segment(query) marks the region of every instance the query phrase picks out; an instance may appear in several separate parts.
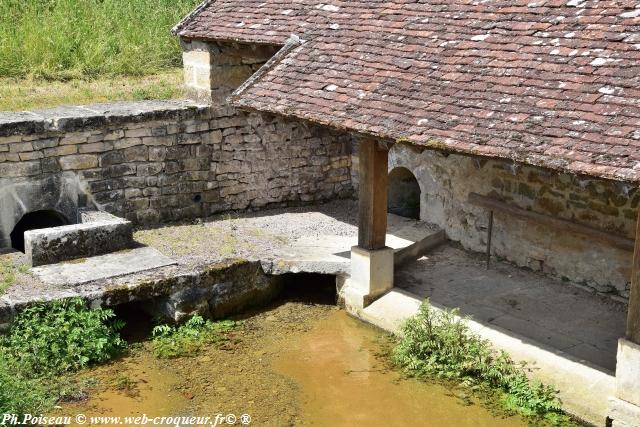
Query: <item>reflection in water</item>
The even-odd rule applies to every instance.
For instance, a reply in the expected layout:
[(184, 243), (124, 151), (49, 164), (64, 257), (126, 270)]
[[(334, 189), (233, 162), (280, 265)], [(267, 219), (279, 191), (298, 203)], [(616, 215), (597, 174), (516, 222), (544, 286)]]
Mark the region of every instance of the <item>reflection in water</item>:
[(275, 363), (275, 368), (294, 379), (300, 385), (303, 418), (305, 424), (343, 426), (357, 425), (370, 426), (435, 426), (513, 427), (527, 425), (517, 418), (497, 419), (486, 410), (478, 405), (465, 406), (456, 398), (451, 396), (443, 386), (430, 384), (416, 380), (403, 378), (395, 371), (390, 371), (383, 360), (376, 355), (380, 348), (378, 341), (381, 333), (348, 317), (343, 311), (332, 313), (329, 317), (318, 322), (312, 330), (291, 343)]

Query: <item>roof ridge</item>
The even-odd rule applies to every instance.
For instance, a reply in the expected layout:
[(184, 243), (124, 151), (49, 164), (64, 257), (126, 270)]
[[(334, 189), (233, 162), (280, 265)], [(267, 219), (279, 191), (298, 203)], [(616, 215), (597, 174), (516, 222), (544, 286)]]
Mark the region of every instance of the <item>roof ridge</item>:
[(178, 35), (179, 31), (180, 31), (190, 22), (204, 9), (212, 3), (213, 3), (217, 0), (205, 0), (196, 7), (196, 8), (183, 18), (170, 30), (173, 35)]

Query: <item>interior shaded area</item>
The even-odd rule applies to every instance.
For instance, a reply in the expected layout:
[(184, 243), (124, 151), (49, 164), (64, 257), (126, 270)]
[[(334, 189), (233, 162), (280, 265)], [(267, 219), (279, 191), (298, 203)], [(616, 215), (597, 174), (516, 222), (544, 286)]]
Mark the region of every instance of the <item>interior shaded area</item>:
[(388, 212), (397, 215), (408, 218), (416, 219), (420, 219), (420, 200), (421, 192), (419, 184), (416, 178), (409, 169), (402, 167), (397, 167), (390, 172), (388, 179)]
[(24, 233), (29, 230), (48, 228), (66, 225), (70, 223), (61, 213), (51, 210), (40, 210), (27, 213), (18, 222), (10, 234), (11, 242), (13, 248), (24, 253), (25, 252)]
[(313, 304), (333, 305), (337, 303), (336, 278), (334, 275), (311, 273), (289, 273), (281, 276), (283, 286), (283, 290), (281, 294), (281, 299), (285, 301), (292, 301)]
[(121, 338), (130, 343), (141, 342), (151, 337), (153, 328), (160, 319), (154, 319), (153, 310), (153, 303), (149, 301), (134, 301), (114, 306), (113, 310), (117, 318), (125, 322), (124, 328), (120, 331)]

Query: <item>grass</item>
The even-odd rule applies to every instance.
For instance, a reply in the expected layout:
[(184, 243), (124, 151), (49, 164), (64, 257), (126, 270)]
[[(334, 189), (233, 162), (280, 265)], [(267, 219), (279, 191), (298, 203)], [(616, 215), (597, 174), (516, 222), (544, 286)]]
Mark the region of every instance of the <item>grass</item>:
[(164, 99), (180, 96), (180, 74), (176, 69), (181, 66), (181, 50), (178, 39), (169, 32), (172, 26), (199, 4), (200, 0), (44, 0), (35, 1), (13, 0), (0, 0), (0, 110), (24, 110), (66, 104), (81, 104), (119, 100)]
[(100, 76), (145, 76), (180, 65), (180, 49), (178, 41), (169, 30), (198, 4), (201, 0), (42, 0), (38, 1), (2, 0), (0, 4), (0, 77), (22, 78), (28, 76), (52, 80), (63, 80), (87, 78), (96, 78)]
[(170, 69), (151, 76), (141, 77), (132, 76), (102, 77), (92, 80), (50, 81), (34, 78), (19, 79), (13, 78), (0, 78), (0, 111), (20, 111), (51, 107), (62, 105), (83, 105), (102, 102), (141, 100), (151, 99), (158, 100), (182, 98), (182, 69)]
[(19, 274), (25, 274), (28, 270), (28, 266), (24, 264), (16, 264), (12, 255), (8, 254), (9, 255), (0, 255), (0, 294), (1, 294), (16, 283)]
[(437, 378), (457, 383), (486, 398), (487, 402), (508, 413), (516, 413), (528, 418), (535, 423), (563, 426), (575, 425), (571, 419), (564, 413), (556, 391), (553, 387), (529, 378), (526, 365), (515, 363), (506, 352), (493, 349), (488, 341), (471, 332), (465, 319), (459, 318), (457, 310), (435, 310), (428, 300), (420, 306), (418, 314), (408, 320), (402, 331), (402, 337), (392, 353), (393, 361), (409, 375), (424, 378)]

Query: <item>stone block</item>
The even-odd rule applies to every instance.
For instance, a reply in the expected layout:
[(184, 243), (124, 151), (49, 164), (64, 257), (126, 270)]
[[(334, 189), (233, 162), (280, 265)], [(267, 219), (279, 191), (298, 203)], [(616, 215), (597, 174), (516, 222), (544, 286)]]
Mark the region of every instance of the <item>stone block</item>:
[(127, 148), (123, 150), (124, 158), (127, 162), (140, 161), (144, 161), (148, 160), (149, 154), (149, 148), (146, 146), (135, 146), (133, 147)]
[(377, 298), (393, 288), (394, 260), (394, 252), (392, 248), (385, 248), (371, 251), (355, 246), (351, 250), (351, 274), (349, 290), (352, 299), (354, 298), (364, 307), (368, 305)]
[(166, 135), (168, 136), (150, 137), (144, 137), (142, 140), (144, 145), (151, 146), (170, 146), (176, 144), (176, 135)]
[(167, 153), (167, 148), (165, 147), (149, 147), (149, 160), (152, 161), (164, 161), (166, 157)]
[(78, 150), (80, 154), (95, 153), (103, 153), (113, 149), (113, 143), (109, 142), (97, 142), (93, 143), (82, 144), (78, 146)]
[(44, 148), (44, 155), (47, 157), (63, 156), (67, 155), (76, 154), (77, 152), (77, 145), (66, 145), (62, 146), (59, 146), (51, 148)]
[(608, 418), (611, 422), (611, 427), (636, 427), (640, 425), (640, 407), (616, 398), (609, 398), (609, 411)]
[(640, 345), (634, 343), (625, 339), (620, 339), (618, 343), (617, 361), (616, 368), (616, 397), (620, 399), (640, 407)]
[(41, 172), (40, 161), (29, 161), (31, 162), (0, 163), (0, 177), (4, 178), (15, 177), (21, 177), (37, 175)]
[(40, 151), (35, 151), (30, 152), (23, 152), (19, 153), (19, 157), (20, 161), (26, 161), (40, 159), (44, 157), (43, 153)]
[(133, 227), (131, 222), (115, 217), (103, 212), (105, 216), (99, 217), (95, 221), (73, 225), (25, 231), (25, 253), (31, 266), (37, 266), (57, 263), (68, 260), (94, 256), (126, 249), (133, 247)]
[(124, 163), (125, 161), (125, 157), (123, 151), (117, 150), (116, 151), (112, 151), (105, 153), (100, 156), (100, 163), (101, 167), (107, 167)]
[(30, 142), (21, 142), (17, 143), (11, 144), (9, 146), (10, 152), (19, 153), (23, 152), (32, 151), (33, 149), (33, 144)]
[(147, 137), (152, 136), (152, 132), (150, 128), (146, 128), (130, 129), (125, 130), (124, 136), (127, 138)]

